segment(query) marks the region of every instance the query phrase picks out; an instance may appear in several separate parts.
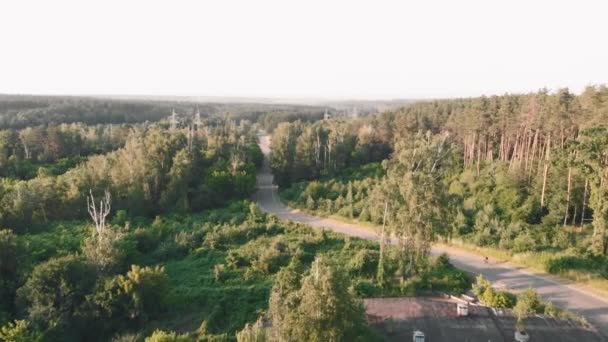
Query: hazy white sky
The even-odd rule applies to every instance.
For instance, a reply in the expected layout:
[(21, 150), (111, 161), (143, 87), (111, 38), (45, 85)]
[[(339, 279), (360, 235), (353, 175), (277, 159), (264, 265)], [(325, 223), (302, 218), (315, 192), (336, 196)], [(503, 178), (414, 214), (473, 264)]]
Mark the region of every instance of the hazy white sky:
[(552, 1), (548, 0), (370, 1), (259, 1), (128, 1), (3, 0), (0, 4), (0, 93), (203, 95), (226, 96), (404, 98), (466, 96), (535, 90), (542, 87), (556, 88), (566, 86), (578, 92), (587, 84), (608, 83), (608, 0)]

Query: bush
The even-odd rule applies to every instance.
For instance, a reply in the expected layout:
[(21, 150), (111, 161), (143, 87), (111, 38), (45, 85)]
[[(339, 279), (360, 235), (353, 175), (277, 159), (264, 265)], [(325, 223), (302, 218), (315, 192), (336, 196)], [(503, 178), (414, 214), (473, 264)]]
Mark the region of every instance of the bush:
[(117, 210), (115, 215), (112, 221), (112, 224), (120, 226), (125, 226), (129, 220), (129, 216), (126, 210)]
[(556, 306), (551, 302), (547, 302), (544, 306), (544, 314), (548, 316), (555, 317), (560, 317), (562, 311)]
[(134, 232), (133, 236), (136, 242), (136, 247), (139, 252), (143, 254), (149, 253), (156, 249), (161, 240), (159, 237), (154, 235), (151, 229), (137, 228)]
[(165, 307), (165, 298), (168, 288), (168, 280), (163, 267), (141, 267), (133, 264), (130, 271), (125, 275), (119, 275), (107, 281), (102, 289), (98, 290), (92, 301), (99, 307), (100, 307), (107, 317), (120, 321), (125, 319), (132, 320), (146, 321), (149, 318), (154, 318), (164, 311)]
[(366, 249), (360, 249), (349, 261), (347, 267), (350, 273), (364, 276), (373, 277), (377, 272), (377, 268), (379, 256), (379, 252), (374, 250)]
[(194, 342), (194, 340), (184, 335), (179, 335), (174, 332), (168, 332), (159, 330), (155, 330), (152, 335), (146, 338), (144, 342)]
[(492, 287), (490, 282), (481, 275), (480, 274), (477, 278), (476, 284), (473, 285), (473, 293), (486, 305), (491, 307), (500, 308), (511, 308), (515, 305), (516, 301), (516, 297), (512, 294), (506, 291), (497, 291)]
[(184, 231), (180, 231), (175, 235), (174, 240), (177, 245), (181, 251), (185, 253), (193, 250), (202, 243), (202, 233), (199, 231), (194, 231), (190, 232)]
[(88, 314), (86, 303), (86, 296), (91, 293), (96, 281), (97, 275), (94, 267), (78, 256), (71, 255), (53, 259), (36, 266), (23, 287), (18, 290), (18, 300), (27, 313), (30, 321), (48, 331), (44, 332), (55, 338), (60, 337), (64, 340), (75, 340), (82, 339), (84, 334), (91, 331), (86, 331)]
[(237, 342), (265, 342), (270, 340), (267, 335), (266, 330), (263, 326), (263, 321), (260, 319), (253, 324), (246, 324), (244, 328), (239, 332), (236, 335)]
[(164, 261), (184, 256), (187, 252), (182, 248), (173, 240), (168, 240), (160, 243), (157, 249), (154, 251), (153, 256), (159, 260)]
[(530, 315), (535, 313), (540, 312), (541, 306), (541, 302), (535, 289), (529, 288), (517, 296), (517, 304), (514, 306), (513, 311), (518, 319), (521, 320), (526, 317)]
[(10, 322), (0, 328), (0, 340), (7, 342), (35, 342), (40, 341), (42, 337), (40, 333), (30, 327), (28, 322), (23, 320), (19, 320), (12, 322)]
[(371, 281), (367, 280), (360, 280), (354, 284), (354, 289), (358, 296), (364, 298), (368, 298), (380, 295), (381, 291), (375, 283)]
[(476, 277), (476, 281), (474, 285), (473, 283), (472, 289), (473, 293), (479, 298), (481, 298), (486, 290), (487, 289), (491, 287), (491, 283), (481, 274), (480, 274)]
[(450, 262), (449, 257), (447, 254), (448, 253), (442, 253), (435, 259), (434, 263), (434, 267), (440, 268), (452, 266)]
[(537, 244), (535, 240), (527, 230), (526, 232), (520, 233), (513, 241), (513, 245), (512, 250), (517, 253), (522, 252), (531, 251), (535, 251), (537, 248)]
[(553, 247), (562, 249), (566, 249), (573, 245), (574, 241), (572, 234), (564, 230), (565, 229), (558, 228), (557, 232), (553, 238), (552, 245)]
[(87, 238), (82, 249), (83, 255), (92, 263), (98, 266), (99, 270), (110, 273), (117, 271), (121, 271), (125, 269), (128, 262), (132, 262), (137, 248), (137, 241), (130, 236), (127, 232), (122, 229), (115, 229), (112, 227), (108, 227), (99, 234), (95, 234)]
[(509, 292), (505, 291), (499, 291), (495, 294), (494, 299), (494, 301), (491, 306), (493, 307), (500, 308), (513, 308), (517, 301), (516, 296)]
[(227, 273), (226, 268), (224, 264), (216, 264), (214, 267), (214, 277), (215, 281), (220, 281), (224, 280)]

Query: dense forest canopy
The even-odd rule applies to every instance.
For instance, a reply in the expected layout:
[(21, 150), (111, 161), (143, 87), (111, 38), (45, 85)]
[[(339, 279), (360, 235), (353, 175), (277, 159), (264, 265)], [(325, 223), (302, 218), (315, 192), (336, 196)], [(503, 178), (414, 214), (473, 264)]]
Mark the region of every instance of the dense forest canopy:
[(154, 125), (133, 127), (129, 133), (123, 147), (111, 152), (92, 156), (86, 161), (58, 176), (40, 172), (35, 178), (25, 181), (6, 181), (1, 184), (0, 215), (1, 225), (17, 231), (25, 231), (53, 219), (80, 218), (87, 216), (86, 208), (82, 205), (90, 192), (97, 194), (109, 191), (113, 194), (113, 208), (127, 210), (134, 216), (147, 216), (174, 210), (182, 211), (197, 210), (219, 205), (234, 197), (239, 198), (250, 195), (255, 187), (256, 166), (260, 165), (262, 156), (256, 141), (256, 130), (244, 120), (238, 125), (232, 120), (214, 120), (208, 125), (202, 125), (199, 130), (180, 128), (169, 130)]

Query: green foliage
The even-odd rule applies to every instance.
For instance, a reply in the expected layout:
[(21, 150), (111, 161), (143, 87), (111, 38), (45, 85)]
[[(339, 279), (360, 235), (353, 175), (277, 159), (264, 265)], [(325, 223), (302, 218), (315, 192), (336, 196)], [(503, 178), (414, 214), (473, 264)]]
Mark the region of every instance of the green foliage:
[(513, 307), (513, 311), (519, 321), (523, 320), (526, 317), (535, 313), (539, 312), (541, 308), (541, 302), (535, 289), (529, 288), (517, 296), (517, 304)]
[(86, 296), (91, 293), (96, 281), (96, 273), (94, 267), (78, 256), (70, 255), (62, 257), (55, 258), (40, 264), (35, 267), (23, 287), (18, 290), (18, 299), (23, 309), (27, 314), (28, 320), (45, 330), (45, 336), (61, 337), (65, 340), (79, 340), (87, 333), (85, 329), (88, 318), (88, 310), (86, 306)]
[[(287, 339), (313, 341), (332, 341), (355, 340), (361, 337), (361, 330), (364, 325), (364, 310), (362, 304), (355, 299), (351, 291), (347, 274), (327, 258), (319, 257), (314, 261), (308, 274), (299, 281), (285, 283), (281, 281), (275, 284), (270, 302), (269, 314), (273, 323), (272, 332), (275, 339), (283, 340)], [(293, 275), (286, 278), (294, 278)], [(297, 283), (302, 283), (299, 287)]]
[(24, 251), (23, 247), (19, 242), (16, 235), (9, 230), (4, 229), (0, 229), (0, 323), (4, 321), (2, 316), (2, 312), (10, 312), (14, 311), (15, 292), (19, 283), (20, 267), (23, 262)]
[(477, 297), (481, 297), (487, 289), (491, 287), (491, 283), (481, 274), (479, 274), (476, 278), (475, 282), (472, 286), (472, 291)]
[(480, 274), (477, 276), (475, 285), (473, 283), (473, 293), (486, 305), (491, 307), (500, 308), (513, 308), (516, 303), (516, 297), (512, 294), (506, 291), (496, 291), (491, 285), (491, 283)]
[(257, 320), (254, 324), (246, 324), (244, 328), (239, 332), (236, 335), (237, 342), (264, 342), (269, 341), (268, 334), (261, 320)]
[[(424, 241), (420, 235), (432, 235), (447, 239), (457, 236), (481, 246), (499, 247), (513, 253), (540, 252), (559, 252), (575, 248), (588, 255), (604, 255), (608, 253), (608, 191), (603, 180), (608, 169), (608, 129), (605, 124), (608, 105), (608, 88), (603, 85), (588, 87), (581, 95), (574, 95), (564, 88), (551, 93), (546, 90), (528, 94), (421, 102), (373, 118), (362, 118), (348, 121), (326, 120), (312, 124), (298, 122), (282, 125), (273, 133), (273, 150), (281, 151), (273, 156), (273, 169), (281, 186), (291, 185), (281, 193), (291, 206), (307, 209), (321, 215), (338, 215), (379, 224), (383, 222), (383, 205), (389, 201), (394, 207), (389, 213), (389, 225), (400, 227), (405, 236), (418, 229), (419, 242)], [(368, 174), (359, 179), (352, 170), (363, 170), (358, 157), (379, 144), (394, 152), (383, 162), (384, 168), (380, 174)], [(416, 198), (425, 200), (425, 210), (416, 210)], [(429, 215), (420, 222), (415, 222), (417, 216)], [(410, 249), (425, 248), (423, 242)], [(427, 227), (432, 227), (429, 234), (423, 234)], [(433, 173), (432, 181), (423, 177)], [(433, 187), (440, 196), (431, 195)], [(309, 183), (293, 183), (307, 179)], [(411, 223), (416, 229), (406, 229)], [(395, 182), (390, 179), (398, 174)]]
[(154, 267), (141, 267), (133, 264), (130, 271), (125, 275), (118, 275), (112, 282), (110, 286), (110, 292), (118, 294), (121, 298), (119, 304), (125, 306), (128, 318), (133, 319), (145, 320), (149, 317), (156, 317), (165, 310), (165, 298), (168, 287), (168, 279), (163, 267), (158, 266)]
[[(420, 267), (417, 274), (401, 285), (409, 286), (413, 289), (414, 293), (420, 293), (438, 291), (455, 294), (460, 294), (465, 293), (470, 286), (470, 280), (466, 273), (452, 266), (449, 261), (446, 255), (441, 255), (430, 263), (425, 262)], [(405, 293), (411, 290), (407, 289)]]
[[(188, 141), (188, 130), (165, 130), (162, 125), (153, 125), (125, 131), (122, 147), (115, 146), (112, 152), (94, 155), (61, 175), (54, 175), (46, 171), (40, 172), (34, 179), (3, 184), (0, 188), (0, 225), (12, 227), (17, 233), (24, 233), (33, 228), (43, 228), (49, 221), (64, 219), (80, 219), (88, 217), (85, 196), (90, 190), (95, 194), (108, 190), (112, 195), (112, 209), (117, 211), (116, 223), (123, 226), (126, 221), (124, 209), (133, 217), (142, 216), (153, 216), (159, 213), (175, 212), (186, 213), (223, 205), (233, 199), (247, 198), (254, 192), (256, 180), (256, 156), (249, 156), (245, 153), (255, 145), (255, 132), (247, 125), (235, 126), (229, 121), (211, 121), (207, 131), (197, 134)], [(26, 136), (39, 134), (28, 128)]]
[(129, 216), (127, 210), (118, 210), (114, 216), (113, 220), (112, 221), (113, 224), (119, 226), (124, 226), (129, 220)]
[(511, 308), (517, 319), (517, 325), (518, 329), (524, 329), (524, 319), (529, 316), (535, 314), (544, 314), (551, 317), (562, 319), (579, 321), (584, 322), (584, 318), (570, 312), (561, 309), (551, 302), (541, 301), (535, 289), (529, 288), (516, 296), (512, 293), (507, 291), (498, 291), (494, 290), (490, 282), (485, 279), (482, 275), (479, 275), (475, 284), (473, 284), (473, 291), (478, 298), (487, 306), (499, 308)]
[(349, 262), (346, 267), (351, 274), (356, 274), (367, 277), (373, 277), (376, 272), (378, 266), (379, 260), (379, 253), (374, 250), (363, 249), (359, 250)]
[(168, 332), (159, 330), (155, 330), (152, 335), (146, 338), (144, 342), (193, 342), (194, 340), (188, 337), (183, 335), (179, 335), (174, 332)]
[(513, 308), (517, 301), (515, 296), (508, 292), (504, 291), (497, 291), (490, 287), (482, 294), (481, 300), (487, 305), (491, 307), (502, 308)]
[(296, 181), (330, 175), (346, 168), (361, 165), (366, 163), (380, 161), (388, 156), (391, 151), (389, 136), (381, 134), (379, 127), (384, 123), (383, 119), (374, 118), (374, 120), (358, 121), (341, 121), (331, 120), (331, 124), (325, 121), (321, 121), (310, 124), (305, 124), (300, 121), (279, 124), (273, 132), (272, 139), (272, 147), (271, 165), (276, 182), (281, 186), (288, 185)]
[(126, 268), (128, 262), (133, 260), (135, 253), (137, 243), (135, 239), (127, 233), (124, 229), (111, 227), (108, 227), (100, 233), (96, 233), (85, 240), (82, 250), (83, 255), (93, 264), (98, 266), (99, 269), (104, 272), (121, 271)]
[[(388, 277), (384, 287), (375, 286), (379, 250), (375, 243), (289, 223), (280, 223), (273, 217), (259, 212), (259, 208), (246, 201), (238, 201), (225, 208), (212, 210), (193, 215), (165, 215), (153, 219), (131, 219), (130, 229), (111, 226), (105, 229), (124, 243), (107, 244), (113, 252), (125, 257), (107, 259), (122, 261), (108, 264), (123, 266), (100, 268), (95, 253), (86, 250), (95, 247), (89, 224), (80, 222), (60, 222), (52, 224), (48, 231), (12, 237), (9, 241), (21, 241), (28, 254), (23, 271), (27, 282), (19, 291), (19, 304), (29, 321), (51, 339), (73, 341), (85, 339), (91, 341), (108, 340), (112, 337), (148, 336), (153, 330), (189, 332), (189, 338), (220, 341), (234, 339), (237, 332), (243, 330), (246, 323), (253, 322), (268, 308), (273, 283), (278, 284), (287, 292), (300, 291), (304, 272), (318, 255), (325, 254), (333, 263), (341, 265), (337, 282), (347, 281), (354, 286), (350, 295), (369, 296), (410, 295), (437, 287), (458, 292), (461, 273), (444, 262), (418, 270), (431, 275), (418, 278), (409, 292), (400, 292), (398, 284)], [(387, 274), (394, 273), (396, 265), (387, 259)], [(206, 321), (204, 333), (196, 332), (202, 320)], [(124, 266), (129, 263), (143, 265), (127, 271)], [(71, 253), (83, 253), (77, 258)], [(11, 316), (18, 313), (11, 309)], [(46, 322), (58, 322), (52, 326)]]
[(16, 321), (7, 323), (5, 326), (0, 327), (0, 340), (7, 342), (36, 342), (41, 340), (42, 336), (38, 331), (34, 330), (30, 327), (28, 322), (24, 320), (16, 320)]

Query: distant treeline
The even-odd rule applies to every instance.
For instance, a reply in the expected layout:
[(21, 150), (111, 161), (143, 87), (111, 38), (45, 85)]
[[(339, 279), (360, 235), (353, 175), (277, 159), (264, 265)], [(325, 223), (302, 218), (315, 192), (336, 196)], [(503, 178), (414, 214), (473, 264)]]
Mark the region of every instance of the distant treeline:
[(174, 109), (178, 114), (190, 117), (198, 110), (203, 117), (222, 115), (235, 120), (246, 119), (254, 122), (263, 121), (271, 130), (277, 121), (291, 121), (292, 116), (305, 120), (310, 116), (316, 118), (322, 117), (324, 108), (307, 106), (274, 104), (236, 103), (202, 103), (177, 101), (131, 100), (95, 98), (90, 97), (47, 96), (11, 95), (0, 95), (0, 128), (22, 128), (42, 125), (81, 122), (89, 125), (100, 124), (140, 123), (146, 121), (155, 122), (169, 117)]

